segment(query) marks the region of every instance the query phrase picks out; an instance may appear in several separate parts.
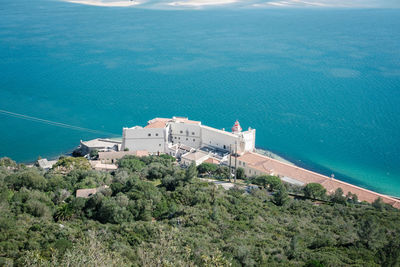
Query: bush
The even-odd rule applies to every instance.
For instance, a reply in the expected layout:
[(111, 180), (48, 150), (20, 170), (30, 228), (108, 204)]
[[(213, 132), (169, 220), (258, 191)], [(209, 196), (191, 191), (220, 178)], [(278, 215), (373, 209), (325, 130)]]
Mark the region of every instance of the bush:
[(0, 159), (0, 167), (7, 167), (16, 168), (17, 166), (16, 162), (11, 159), (7, 157), (3, 157), (1, 158)]
[(41, 217), (50, 216), (51, 214), (50, 209), (43, 203), (35, 199), (31, 199), (29, 200), (28, 200), (24, 206), (25, 206), (25, 211), (30, 214), (36, 217)]
[(264, 187), (269, 189), (269, 191), (273, 191), (277, 189), (282, 187), (282, 183), (280, 178), (276, 176), (267, 175), (263, 175), (261, 176), (255, 177), (254, 182), (252, 182), (256, 184)]
[(181, 180), (181, 179), (168, 175), (162, 179), (161, 186), (165, 187), (168, 191), (174, 191), (175, 189), (179, 184)]
[(342, 189), (341, 188), (337, 188), (339, 189), (336, 189), (335, 193), (331, 196), (331, 201), (335, 203), (344, 204), (346, 204), (346, 196), (345, 198), (344, 193)]
[(110, 223), (114, 223), (119, 224), (125, 222), (131, 221), (133, 218), (132, 214), (126, 209), (127, 204), (125, 207), (120, 205), (115, 199), (105, 199), (101, 204), (97, 217), (101, 222), (105, 223), (109, 222)]
[(210, 163), (204, 162), (197, 166), (197, 171), (198, 169), (199, 174), (205, 174), (209, 176), (212, 176), (217, 171), (218, 167), (217, 165)]
[(63, 172), (67, 172), (67, 173), (73, 170), (90, 170), (91, 168), (89, 161), (86, 158), (82, 157), (61, 157), (54, 165), (52, 169), (55, 170), (59, 170)]
[(243, 168), (239, 167), (238, 169), (237, 167), (236, 174), (237, 179), (245, 179), (245, 170)]
[(140, 158), (132, 155), (127, 155), (120, 159), (117, 163), (118, 167), (121, 168), (128, 170), (132, 172), (140, 171), (145, 167), (145, 163), (140, 160)]
[(326, 265), (323, 265), (320, 261), (316, 260), (310, 260), (303, 266), (306, 267), (323, 267)]
[(15, 190), (18, 190), (24, 187), (31, 189), (44, 189), (47, 183), (46, 179), (42, 176), (36, 168), (30, 168), (32, 169), (25, 170), (12, 174), (7, 177), (6, 177), (5, 181), (9, 186), (11, 188)]
[(313, 199), (324, 199), (326, 195), (326, 190), (321, 184), (315, 183), (310, 183), (306, 185), (303, 190), (305, 197)]
[(280, 186), (279, 188), (274, 194), (273, 200), (276, 205), (281, 206), (285, 204), (289, 199), (287, 191), (285, 187), (284, 186)]
[(91, 150), (89, 154), (90, 158), (93, 159), (98, 159), (99, 153), (97, 149), (93, 149), (95, 150)]
[(231, 175), (228, 167), (224, 166), (218, 166), (217, 171), (216, 169), (214, 176), (215, 174), (215, 178), (220, 179), (231, 179)]
[[(111, 174), (85, 170), (73, 170), (68, 173), (50, 171), (46, 176), (47, 183), (35, 189), (26, 189), (29, 179), (6, 179), (2, 177), (17, 177), (30, 171), (42, 174), (36, 170), (20, 167), (14, 169), (0, 168), (0, 265), (31, 266), (152, 266), (156, 265), (177, 266), (318, 266), (325, 264), (332, 266), (395, 266), (399, 264), (400, 246), (400, 211), (386, 206), (374, 208), (370, 205), (333, 205), (323, 202), (315, 203), (300, 199), (288, 200), (286, 189), (299, 190), (292, 186), (278, 186), (267, 179), (262, 181), (267, 188), (274, 189), (273, 193), (258, 189), (247, 192), (238, 187), (229, 190), (195, 179), (195, 168), (183, 170), (175, 166), (168, 158), (152, 156), (138, 159), (144, 166), (141, 170), (119, 170)], [(86, 199), (69, 195), (77, 185), (87, 185), (108, 183), (111, 188), (99, 192)], [(320, 196), (319, 191), (309, 185), (309, 196)], [(149, 180), (155, 177), (162, 177), (161, 184)], [(339, 189), (336, 196), (344, 197)]]
[(373, 207), (378, 210), (382, 211), (384, 209), (385, 205), (385, 204), (382, 199), (383, 198), (378, 197), (372, 204)]
[(198, 173), (197, 170), (196, 165), (193, 161), (186, 170), (185, 173), (184, 181), (187, 182), (191, 181), (192, 179), (197, 177)]

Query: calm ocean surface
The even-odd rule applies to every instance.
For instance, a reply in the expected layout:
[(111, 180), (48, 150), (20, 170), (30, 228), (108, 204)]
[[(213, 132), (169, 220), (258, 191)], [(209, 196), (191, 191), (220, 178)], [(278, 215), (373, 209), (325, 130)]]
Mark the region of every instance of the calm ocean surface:
[[(287, 158), (300, 165), (328, 175), (334, 173), (337, 178), (384, 193), (400, 196), (400, 10), (370, 9), (360, 10), (276, 9), (254, 10), (244, 9), (167, 11), (130, 8), (109, 8), (77, 5), (55, 1), (1, 0), (0, 8), (0, 109), (79, 126), (120, 134), (123, 126), (145, 125), (146, 121), (154, 117), (187, 116), (217, 128), (230, 128), (235, 120), (239, 119), (244, 129), (250, 126), (257, 129), (257, 145)], [(72, 149), (79, 141), (99, 137), (94, 134), (65, 129), (11, 117), (0, 114), (0, 156), (8, 156), (18, 161), (31, 161), (40, 156), (51, 157)]]

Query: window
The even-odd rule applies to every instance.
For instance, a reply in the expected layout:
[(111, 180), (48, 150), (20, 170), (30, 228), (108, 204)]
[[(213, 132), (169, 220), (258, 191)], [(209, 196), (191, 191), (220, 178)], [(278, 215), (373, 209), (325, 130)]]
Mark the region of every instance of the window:
[(241, 161), (239, 161), (239, 165), (241, 165)]
[(148, 135), (149, 136), (151, 136), (150, 132)]
[(161, 144), (158, 145), (161, 147)]
[(195, 139), (193, 139), (193, 142), (195, 142)]
[(181, 135), (183, 132), (184, 131), (180, 131)]
[(185, 139), (188, 140), (188, 138)]
[(160, 134), (157, 133), (154, 135), (158, 136)]
[(245, 162), (243, 162), (243, 166), (245, 166)]
[(192, 132), (192, 135), (195, 135), (195, 132)]
[(174, 137), (174, 139), (177, 139), (177, 137)]

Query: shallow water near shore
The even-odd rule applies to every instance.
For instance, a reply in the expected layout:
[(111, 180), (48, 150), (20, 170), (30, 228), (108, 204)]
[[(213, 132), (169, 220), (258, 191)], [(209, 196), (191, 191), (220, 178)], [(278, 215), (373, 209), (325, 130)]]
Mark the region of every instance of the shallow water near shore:
[[(189, 10), (173, 11), (85, 6), (55, 1), (3, 0), (0, 7), (0, 109), (121, 135), (123, 126), (145, 125), (146, 121), (154, 117), (188, 116), (213, 127), (229, 129), (237, 118), (245, 129), (249, 126), (257, 129), (257, 146), (271, 151), (299, 165), (327, 175), (334, 173), (336, 178), (383, 193), (400, 196), (400, 31), (400, 10), (371, 9), (357, 10), (264, 9), (258, 10)], [(86, 140), (100, 136), (11, 117), (0, 114), (0, 156), (8, 156), (20, 162), (59, 155), (79, 144), (80, 139)]]

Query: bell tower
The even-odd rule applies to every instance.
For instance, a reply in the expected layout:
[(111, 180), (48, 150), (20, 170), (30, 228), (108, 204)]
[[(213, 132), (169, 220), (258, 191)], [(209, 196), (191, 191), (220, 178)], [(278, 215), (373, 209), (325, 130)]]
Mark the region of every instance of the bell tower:
[(232, 128), (232, 133), (236, 133), (236, 134), (241, 132), (242, 130), (241, 126), (240, 125), (238, 120), (236, 120), (234, 126)]

